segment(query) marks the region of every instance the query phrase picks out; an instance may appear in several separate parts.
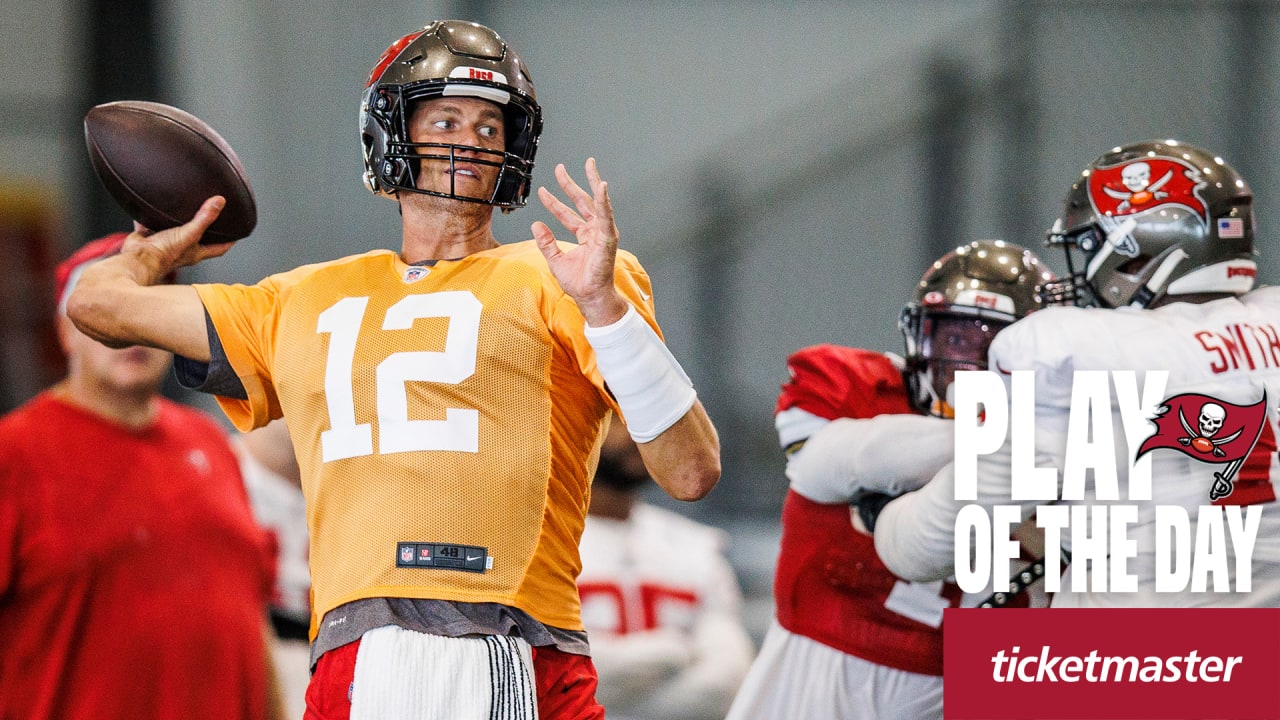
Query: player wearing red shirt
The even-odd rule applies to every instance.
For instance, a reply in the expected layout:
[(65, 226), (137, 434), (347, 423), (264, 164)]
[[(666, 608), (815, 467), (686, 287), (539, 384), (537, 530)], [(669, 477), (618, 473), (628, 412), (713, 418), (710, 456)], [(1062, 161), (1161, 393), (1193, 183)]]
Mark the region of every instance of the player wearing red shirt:
[[(57, 327), (69, 361), (68, 377), (0, 420), (0, 625), (5, 628), (0, 648), (0, 717), (25, 719), (190, 718), (261, 720), (271, 717), (272, 677), (266, 647), (266, 609), (272, 581), (272, 559), (267, 539), (254, 523), (236, 460), (221, 428), (205, 415), (157, 396), (171, 360), (167, 353), (147, 348), (108, 349), (82, 335), (60, 314)], [(82, 263), (119, 248), (123, 233), (91, 244), (60, 266), (60, 285)]]

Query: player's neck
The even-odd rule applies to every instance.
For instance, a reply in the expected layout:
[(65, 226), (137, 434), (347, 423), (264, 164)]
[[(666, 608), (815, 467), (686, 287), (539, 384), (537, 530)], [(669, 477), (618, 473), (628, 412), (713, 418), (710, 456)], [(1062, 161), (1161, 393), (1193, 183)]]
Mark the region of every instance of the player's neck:
[(155, 419), (158, 409), (157, 397), (152, 393), (115, 391), (84, 378), (70, 376), (57, 384), (50, 389), (54, 396), (69, 404), (76, 406), (111, 422), (136, 430), (150, 425)]
[(494, 248), (499, 245), (492, 233), (492, 206), (422, 196), (415, 199), (419, 202), (402, 202), (402, 223), (403, 235), (401, 258), (410, 264), (427, 260), (462, 258), (473, 253)]

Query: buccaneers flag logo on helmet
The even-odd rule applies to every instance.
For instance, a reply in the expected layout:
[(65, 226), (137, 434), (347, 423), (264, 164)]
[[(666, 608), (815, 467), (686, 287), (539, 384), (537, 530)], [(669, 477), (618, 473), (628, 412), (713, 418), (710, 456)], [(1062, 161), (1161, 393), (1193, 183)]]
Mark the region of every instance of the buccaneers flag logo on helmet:
[(1101, 217), (1117, 217), (1142, 213), (1158, 207), (1181, 206), (1208, 224), (1207, 207), (1198, 193), (1206, 184), (1200, 170), (1179, 160), (1162, 157), (1149, 157), (1143, 159), (1094, 169), (1089, 178), (1089, 195), (1096, 211)]
[(1202, 462), (1227, 464), (1226, 471), (1214, 473), (1215, 480), (1210, 492), (1210, 501), (1216, 501), (1229, 495), (1234, 491), (1233, 479), (1257, 443), (1266, 422), (1266, 396), (1265, 390), (1262, 399), (1253, 405), (1235, 405), (1207, 395), (1192, 393), (1179, 394), (1166, 399), (1151, 420), (1156, 426), (1156, 432), (1145, 440), (1139, 448), (1135, 459), (1152, 450), (1162, 448), (1174, 449)]

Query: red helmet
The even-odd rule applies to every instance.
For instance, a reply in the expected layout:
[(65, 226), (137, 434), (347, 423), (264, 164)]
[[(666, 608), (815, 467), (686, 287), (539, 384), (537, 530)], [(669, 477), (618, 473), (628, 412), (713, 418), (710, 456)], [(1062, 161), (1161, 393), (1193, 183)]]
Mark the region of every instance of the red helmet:
[[(364, 182), (371, 192), (393, 198), (401, 190), (487, 204), (506, 209), (524, 206), (530, 189), (533, 162), (542, 128), (542, 115), (527, 68), (518, 55), (490, 28), (463, 20), (437, 21), (396, 41), (385, 51), (371, 73), (361, 101), (360, 124), (365, 169)], [(410, 143), (407, 126), (415, 103), (426, 99), (459, 95), (486, 99), (502, 107), (505, 123), (506, 151), (436, 143)], [(492, 196), (480, 197), (417, 189), (418, 160), (428, 158), (452, 162), (457, 150), (466, 150), (469, 162), (501, 168)]]

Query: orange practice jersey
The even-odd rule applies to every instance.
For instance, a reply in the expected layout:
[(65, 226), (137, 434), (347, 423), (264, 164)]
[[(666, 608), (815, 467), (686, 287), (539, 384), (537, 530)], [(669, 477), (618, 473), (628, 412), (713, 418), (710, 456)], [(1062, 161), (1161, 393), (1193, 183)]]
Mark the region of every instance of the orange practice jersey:
[[(604, 388), (575, 303), (561, 290), (535, 244), (528, 240), (423, 268), (407, 266), (394, 252), (380, 250), (274, 275), (255, 285), (196, 285), (228, 358), (247, 391), (248, 401), (218, 398), (229, 419), (242, 431), (285, 415), (301, 467), (311, 541), (314, 635), (318, 618), (344, 603), (373, 596), (501, 603), (520, 608), (547, 625), (582, 630), (575, 580), (580, 570), (578, 550), (603, 421), (616, 406)], [(649, 278), (632, 254), (619, 251), (616, 276), (617, 287), (656, 330)]]

